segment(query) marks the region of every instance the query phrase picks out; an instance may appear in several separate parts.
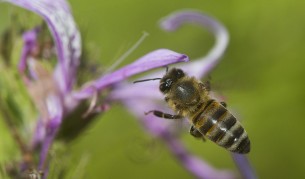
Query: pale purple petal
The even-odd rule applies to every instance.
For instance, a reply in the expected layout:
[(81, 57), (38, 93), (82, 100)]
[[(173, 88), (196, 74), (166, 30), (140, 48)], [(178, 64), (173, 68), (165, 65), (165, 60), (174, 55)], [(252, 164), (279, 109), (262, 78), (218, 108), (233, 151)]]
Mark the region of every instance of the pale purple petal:
[(37, 37), (39, 30), (39, 28), (35, 28), (32, 30), (28, 31), (23, 34), (22, 38), (24, 43), (22, 48), (21, 57), (19, 63), (18, 68), (20, 72), (24, 72), (26, 68), (26, 65), (27, 59), (30, 53), (37, 44)]
[(79, 64), (79, 58), (81, 54), (81, 41), (80, 34), (77, 28), (70, 10), (69, 6), (65, 0), (4, 0), (4, 2), (8, 2), (29, 10), (34, 12), (42, 16), (47, 23), (55, 42), (59, 63), (56, 68), (55, 75), (60, 87), (61, 91), (65, 93), (71, 90), (74, 82), (75, 78), (76, 69)]
[(48, 175), (49, 164), (47, 161), (49, 152), (53, 142), (59, 129), (61, 121), (62, 121), (62, 115), (58, 115), (51, 120), (47, 127), (47, 134), (42, 144), (42, 146), (40, 154), (38, 169), (42, 171), (43, 171), (43, 179), (46, 179)]
[(48, 122), (44, 125), (45, 131), (46, 131), (45, 136), (42, 142), (42, 147), (39, 160), (40, 159), (38, 168), (44, 171), (44, 173), (47, 173), (48, 169), (47, 165), (48, 165), (47, 161), (47, 157), (49, 153), (50, 148), (57, 133), (60, 127), (61, 121), (62, 123), (64, 109), (61, 98), (57, 96), (53, 95), (49, 95), (46, 99), (46, 103), (48, 111), (50, 115), (48, 120), (45, 120)]
[(199, 60), (195, 60), (190, 63), (178, 66), (190, 75), (199, 78), (201, 78), (214, 68), (218, 63), (220, 59), (223, 55), (227, 47), (229, 40), (229, 36), (227, 31), (225, 27), (219, 22), (213, 18), (207, 15), (200, 12), (192, 11), (179, 11), (174, 13), (164, 18), (161, 22), (161, 27), (166, 30), (171, 31), (175, 30), (184, 24), (189, 23), (200, 25), (207, 29), (215, 35), (216, 41), (214, 46), (207, 55)]
[(99, 79), (91, 83), (90, 86), (86, 87), (79, 92), (74, 93), (74, 97), (81, 99), (83, 98), (87, 98), (93, 95), (97, 90), (101, 90), (110, 85), (112, 85), (125, 79), (133, 75), (147, 71), (156, 68), (169, 65), (169, 64), (181, 62), (185, 62), (189, 60), (187, 56), (186, 55), (177, 53), (170, 50), (164, 49), (160, 49), (155, 51), (154, 51), (142, 57), (136, 61), (112, 73), (104, 75)]
[(34, 150), (44, 139), (46, 135), (46, 129), (43, 123), (43, 120), (40, 118), (38, 118), (36, 124), (35, 132), (34, 133), (34, 137), (33, 135), (31, 145)]

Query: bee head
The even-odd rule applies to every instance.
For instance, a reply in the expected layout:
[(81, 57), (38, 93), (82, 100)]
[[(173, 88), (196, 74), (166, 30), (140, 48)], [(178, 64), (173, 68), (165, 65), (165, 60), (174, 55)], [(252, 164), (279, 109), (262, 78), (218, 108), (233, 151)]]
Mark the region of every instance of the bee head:
[(160, 80), (160, 84), (159, 88), (162, 93), (167, 93), (170, 89), (174, 83), (175, 83), (181, 78), (185, 76), (184, 72), (180, 69), (172, 68), (174, 69), (172, 69), (166, 73), (166, 75)]

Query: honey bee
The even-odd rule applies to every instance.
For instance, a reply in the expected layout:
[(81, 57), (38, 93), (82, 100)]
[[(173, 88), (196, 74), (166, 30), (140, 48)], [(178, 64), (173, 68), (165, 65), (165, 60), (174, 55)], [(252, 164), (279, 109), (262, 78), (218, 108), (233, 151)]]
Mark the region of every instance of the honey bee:
[(162, 78), (158, 78), (135, 81), (134, 83), (153, 80), (160, 80), (159, 89), (163, 94), (168, 105), (176, 114), (170, 114), (155, 110), (148, 111), (145, 114), (153, 113), (155, 116), (168, 119), (176, 119), (187, 118), (191, 124), (190, 133), (193, 136), (197, 138), (204, 138), (205, 137), (230, 151), (236, 153), (245, 154), (250, 152), (250, 141), (246, 132), (239, 121), (227, 110), (225, 103), (221, 102), (218, 102), (209, 95), (209, 85), (198, 80), (194, 77), (187, 76), (181, 69), (172, 68), (170, 71), (166, 70), (166, 74)]

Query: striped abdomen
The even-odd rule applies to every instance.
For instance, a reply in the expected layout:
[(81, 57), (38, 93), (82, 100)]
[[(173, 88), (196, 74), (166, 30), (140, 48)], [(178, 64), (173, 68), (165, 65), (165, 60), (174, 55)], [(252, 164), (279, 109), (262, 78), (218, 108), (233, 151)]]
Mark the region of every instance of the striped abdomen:
[(212, 141), (232, 152), (240, 153), (244, 154), (249, 153), (250, 149), (250, 141), (246, 132), (239, 122), (229, 111), (218, 102), (214, 100), (210, 100), (205, 107), (201, 109), (201, 111), (194, 116), (192, 120), (195, 127), (200, 132), (206, 137)]

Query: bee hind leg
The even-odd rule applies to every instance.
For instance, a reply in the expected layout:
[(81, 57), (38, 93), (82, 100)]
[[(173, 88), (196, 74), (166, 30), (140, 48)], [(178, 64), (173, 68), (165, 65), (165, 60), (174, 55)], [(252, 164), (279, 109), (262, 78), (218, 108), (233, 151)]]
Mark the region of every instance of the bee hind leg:
[(170, 119), (179, 119), (183, 118), (182, 116), (178, 115), (176, 115), (165, 113), (161, 111), (156, 110), (152, 110), (144, 113), (146, 114), (144, 115), (149, 115), (147, 114), (152, 113), (156, 116), (161, 118)]
[(192, 125), (189, 131), (189, 132), (192, 136), (196, 138), (201, 138), (204, 142), (205, 140), (205, 139), (202, 133), (201, 133)]

